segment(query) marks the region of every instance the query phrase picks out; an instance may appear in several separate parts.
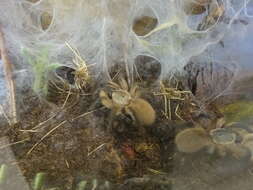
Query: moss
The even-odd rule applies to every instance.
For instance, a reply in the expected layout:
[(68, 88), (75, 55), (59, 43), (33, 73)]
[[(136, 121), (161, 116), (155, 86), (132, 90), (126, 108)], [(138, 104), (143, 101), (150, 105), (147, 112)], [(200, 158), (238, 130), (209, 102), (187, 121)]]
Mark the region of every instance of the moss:
[(244, 120), (249, 120), (247, 119), (253, 118), (253, 101), (237, 101), (237, 102), (227, 105), (222, 108), (221, 107), (221, 112), (224, 114), (227, 121), (228, 122), (236, 122)]

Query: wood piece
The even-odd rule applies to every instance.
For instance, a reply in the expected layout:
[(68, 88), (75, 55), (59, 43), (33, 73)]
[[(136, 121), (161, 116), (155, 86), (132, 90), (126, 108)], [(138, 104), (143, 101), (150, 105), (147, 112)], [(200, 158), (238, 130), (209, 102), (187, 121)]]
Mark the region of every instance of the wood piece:
[(13, 76), (13, 66), (9, 58), (8, 53), (6, 49), (5, 42), (4, 34), (0, 25), (0, 53), (3, 64), (4, 69), (4, 73), (8, 90), (9, 94), (9, 105), (10, 109), (9, 110), (11, 119), (10, 119), (12, 124), (16, 124), (17, 122), (17, 116), (16, 103), (16, 99), (15, 86)]

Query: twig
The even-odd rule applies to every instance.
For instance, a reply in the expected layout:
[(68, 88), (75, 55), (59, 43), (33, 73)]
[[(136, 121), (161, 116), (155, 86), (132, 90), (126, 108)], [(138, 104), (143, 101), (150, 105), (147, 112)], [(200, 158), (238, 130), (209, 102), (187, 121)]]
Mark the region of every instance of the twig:
[[(76, 94), (84, 96), (91, 96), (92, 94), (85, 93), (75, 92), (68, 92), (70, 91), (66, 92), (68, 91), (63, 88), (65, 87), (62, 88), (58, 86), (55, 82), (51, 81), (51, 84), (55, 86), (54, 87), (62, 93), (69, 94), (73, 95), (72, 94), (76, 95)], [(67, 85), (70, 86), (69, 88), (71, 88), (71, 86), (72, 85)], [(61, 80), (62, 84), (64, 81)]]
[(167, 175), (168, 173), (156, 170), (151, 168), (147, 168), (147, 170), (154, 174), (159, 175)]
[(172, 120), (172, 116), (171, 107), (171, 99), (168, 99), (168, 103), (169, 111), (169, 119)]
[(176, 107), (175, 111), (175, 115), (181, 120), (184, 121), (180, 115), (178, 113), (179, 107), (179, 103)]
[(1, 25), (0, 28), (0, 56), (3, 62), (5, 76), (7, 83), (7, 84), (9, 91), (10, 96), (9, 97), (10, 111), (12, 122), (12, 124), (16, 124), (17, 122), (17, 116), (15, 90), (15, 85), (14, 83), (12, 69), (13, 71), (13, 65), (12, 65), (8, 55), (7, 51), (5, 47), (5, 41), (3, 32), (1, 29)]
[[(186, 91), (180, 90), (178, 88), (178, 81), (175, 88), (166, 87), (163, 83), (162, 81), (160, 84), (160, 92), (156, 93), (153, 94), (156, 96), (163, 96), (164, 102), (164, 109), (163, 113), (167, 119), (172, 120), (172, 110), (171, 106), (172, 100), (185, 101), (184, 95), (185, 96), (191, 93), (190, 91)], [(178, 113), (179, 107), (179, 103), (176, 107), (175, 111), (175, 115), (180, 119), (183, 120)]]
[(0, 150), (8, 147), (11, 146), (22, 143), (28, 140), (28, 138), (26, 138), (26, 139), (12, 143), (1, 146), (0, 145)]
[(71, 88), (69, 88), (69, 91), (65, 100), (61, 108), (62, 109), (64, 109), (65, 105), (66, 105), (68, 100), (70, 96), (71, 90)]
[(70, 168), (70, 166), (67, 160), (65, 158), (65, 163), (68, 169)]
[(111, 80), (112, 81), (118, 76), (121, 71), (120, 68), (116, 74), (115, 74)]
[(36, 130), (18, 130), (21, 132), (25, 132), (36, 133), (40, 131)]
[(28, 156), (42, 141), (54, 131), (67, 122), (67, 120), (65, 120), (52, 129), (45, 135), (36, 143), (34, 145), (27, 153)]
[(84, 113), (70, 120), (73, 121), (87, 115), (99, 110), (106, 108), (104, 107), (100, 107), (100, 108), (87, 112)]
[[(38, 142), (34, 144), (32, 148), (27, 152), (27, 155), (29, 155), (42, 141), (53, 132), (61, 126), (66, 123), (67, 123), (67, 120), (65, 120), (63, 121), (55, 127), (52, 129), (41, 138)], [(100, 108), (89, 112), (87, 112), (85, 113), (80, 115), (70, 121), (74, 121), (74, 120), (87, 115), (96, 111), (100, 109), (102, 108)], [(49, 118), (47, 121), (51, 119), (53, 118)], [(103, 108), (105, 107), (101, 107)]]
[(66, 46), (71, 50), (75, 57), (74, 58), (72, 61), (75, 66), (75, 70), (74, 75), (75, 87), (76, 85), (77, 89), (82, 90), (83, 87), (86, 88), (89, 81), (90, 81), (91, 77), (89, 74), (88, 67), (85, 61), (81, 56), (79, 51), (76, 49), (72, 47), (71, 47), (69, 43), (65, 42)]
[(89, 157), (91, 155), (95, 152), (102, 148), (105, 144), (106, 146), (106, 143), (104, 143), (102, 144), (93, 150), (94, 151), (89, 152), (87, 156)]
[(166, 95), (163, 95), (164, 103), (164, 112), (166, 115), (167, 117), (168, 115), (168, 104)]
[(59, 112), (60, 114), (60, 111), (59, 111), (57, 112), (52, 116), (46, 120), (40, 123), (31, 129), (33, 131), (35, 131), (39, 128), (50, 120), (57, 116)]

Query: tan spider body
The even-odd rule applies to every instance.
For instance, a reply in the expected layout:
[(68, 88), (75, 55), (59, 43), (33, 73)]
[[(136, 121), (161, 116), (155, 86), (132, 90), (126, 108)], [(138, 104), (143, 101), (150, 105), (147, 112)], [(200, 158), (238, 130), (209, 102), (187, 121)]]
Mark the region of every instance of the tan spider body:
[(104, 90), (100, 91), (100, 98), (103, 105), (108, 108), (111, 109), (114, 114), (117, 115), (124, 113), (124, 112), (130, 115), (133, 120), (138, 122), (138, 124), (146, 126), (153, 124), (155, 120), (155, 112), (151, 105), (145, 100), (141, 98), (140, 97), (140, 92), (137, 90), (138, 86), (136, 85), (129, 87), (127, 83), (124, 79), (120, 79), (119, 84), (113, 82), (109, 82), (109, 85), (111, 89), (111, 98)]
[(85, 61), (81, 56), (78, 50), (72, 47), (66, 42), (67, 47), (72, 51), (75, 56), (72, 61), (73, 62), (75, 71), (73, 72), (74, 76), (75, 85), (77, 89), (82, 90), (82, 89), (87, 87), (87, 86), (90, 81), (90, 77), (88, 69), (88, 67)]

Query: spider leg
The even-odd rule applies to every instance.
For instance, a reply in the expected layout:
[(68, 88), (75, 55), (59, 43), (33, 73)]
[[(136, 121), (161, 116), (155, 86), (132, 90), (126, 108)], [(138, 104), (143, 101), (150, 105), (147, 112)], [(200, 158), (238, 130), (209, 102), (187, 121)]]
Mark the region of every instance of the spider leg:
[(137, 84), (135, 84), (132, 86), (131, 87), (129, 92), (133, 98), (139, 98), (141, 94), (140, 91), (137, 90), (138, 87)]
[(101, 103), (107, 108), (112, 109), (113, 107), (113, 103), (111, 99), (110, 99), (108, 95), (105, 91), (101, 90), (99, 94), (100, 100), (101, 98)]
[(110, 81), (108, 82), (108, 86), (114, 89), (121, 89), (121, 88), (117, 83)]
[(131, 119), (135, 122), (136, 122), (136, 119), (133, 112), (131, 111), (132, 110), (127, 107), (124, 108), (126, 113), (129, 115), (130, 115)]
[(128, 91), (129, 89), (129, 87), (125, 79), (121, 78), (119, 81), (119, 85), (121, 88), (122, 89)]

